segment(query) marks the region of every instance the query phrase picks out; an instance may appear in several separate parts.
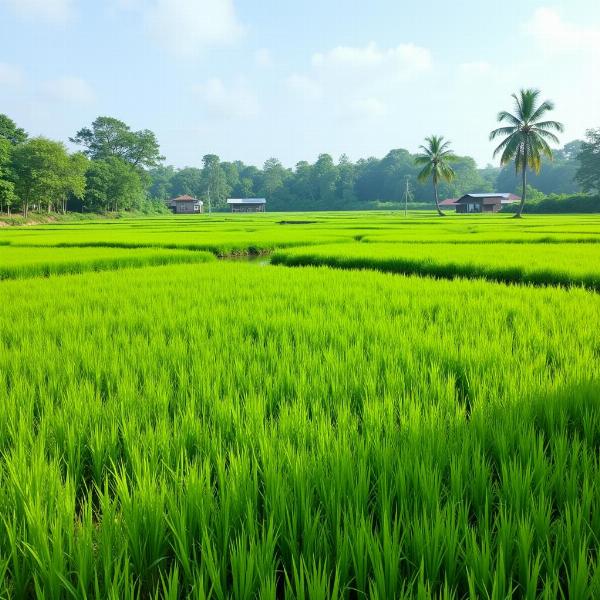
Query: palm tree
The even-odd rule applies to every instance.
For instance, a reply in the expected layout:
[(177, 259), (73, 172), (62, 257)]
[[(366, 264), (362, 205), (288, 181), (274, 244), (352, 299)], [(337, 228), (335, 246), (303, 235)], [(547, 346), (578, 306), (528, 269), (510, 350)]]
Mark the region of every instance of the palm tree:
[(509, 124), (494, 130), (490, 134), (490, 141), (505, 135), (505, 138), (494, 151), (494, 157), (501, 153), (501, 165), (504, 166), (514, 160), (517, 174), (522, 172), (522, 196), (518, 211), (514, 216), (520, 219), (526, 201), (527, 169), (531, 169), (537, 174), (540, 170), (543, 155), (552, 160), (552, 151), (548, 142), (559, 143), (558, 137), (552, 132), (563, 132), (563, 126), (560, 122), (545, 120), (546, 114), (554, 108), (554, 104), (547, 100), (539, 104), (538, 99), (541, 91), (534, 89), (523, 89), (517, 94), (512, 94), (515, 104), (514, 114), (504, 111), (498, 114), (498, 122)]
[(431, 135), (425, 139), (426, 145), (421, 145), (420, 148), (423, 152), (419, 154), (415, 157), (415, 164), (424, 166), (418, 176), (418, 181), (425, 182), (431, 177), (434, 189), (436, 206), (439, 216), (446, 216), (441, 210), (439, 203), (438, 185), (441, 179), (450, 183), (455, 177), (455, 173), (450, 164), (450, 163), (458, 159), (450, 149), (450, 142), (444, 140), (443, 136)]

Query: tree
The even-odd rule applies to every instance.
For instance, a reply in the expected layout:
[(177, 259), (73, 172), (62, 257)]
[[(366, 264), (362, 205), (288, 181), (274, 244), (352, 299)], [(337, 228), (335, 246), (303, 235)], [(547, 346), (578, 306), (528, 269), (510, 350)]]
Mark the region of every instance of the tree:
[(55, 200), (61, 197), (65, 188), (64, 175), (68, 170), (69, 156), (63, 144), (39, 136), (17, 146), (13, 149), (13, 161), (15, 177), (15, 192), (22, 202), (23, 214), (27, 218), (30, 206), (33, 202), (39, 207), (46, 206), (50, 210)]
[(448, 198), (457, 198), (467, 193), (486, 192), (490, 192), (494, 191), (494, 185), (489, 182), (481, 173), (477, 168), (475, 160), (468, 156), (457, 156), (453, 168), (455, 176), (451, 182), (442, 184), (440, 187), (441, 192)]
[(450, 163), (455, 162), (457, 158), (450, 149), (450, 142), (444, 140), (443, 136), (432, 135), (425, 139), (427, 145), (421, 145), (420, 148), (423, 152), (417, 155), (415, 159), (416, 164), (423, 167), (418, 176), (419, 181), (423, 182), (431, 179), (433, 184), (436, 206), (439, 216), (446, 216), (440, 209), (438, 187), (440, 181), (452, 182), (455, 177), (455, 173)]
[(149, 171), (150, 180), (149, 195), (156, 200), (165, 201), (173, 196), (172, 191), (172, 182), (176, 173), (174, 167), (169, 165), (170, 166), (159, 166)]
[[(563, 148), (554, 150), (552, 162), (545, 165), (543, 170), (538, 173), (532, 172), (528, 173), (527, 182), (544, 194), (575, 194), (581, 192), (581, 185), (576, 179), (576, 174), (580, 164), (577, 156), (581, 148), (582, 141), (575, 140), (566, 144)], [(496, 190), (501, 192), (513, 190), (518, 184), (520, 187), (519, 176), (509, 164), (498, 173)], [(527, 192), (527, 199), (531, 201), (531, 196)], [(520, 188), (517, 193), (521, 194)]]
[(171, 197), (174, 197), (182, 195), (190, 195), (199, 199), (206, 191), (202, 170), (194, 167), (187, 167), (178, 171), (177, 171), (171, 180)]
[(14, 121), (4, 114), (0, 114), (0, 139), (6, 139), (13, 145), (17, 145), (26, 141), (28, 137), (26, 132), (22, 128), (18, 128)]
[(314, 184), (319, 200), (319, 208), (323, 209), (324, 207), (335, 205), (336, 201), (336, 186), (338, 178), (338, 171), (330, 154), (320, 154), (312, 169), (312, 173), (314, 180)]
[(595, 129), (590, 129), (586, 131), (586, 140), (582, 144), (578, 157), (580, 164), (576, 174), (576, 180), (581, 184), (583, 191), (588, 192), (595, 191), (600, 193), (600, 128)]
[(342, 206), (350, 205), (356, 202), (355, 186), (356, 178), (356, 174), (354, 166), (346, 154), (342, 154), (339, 159), (337, 168), (338, 174), (336, 185), (336, 195)]
[(203, 164), (203, 170), (202, 174), (203, 180), (203, 186), (207, 193), (209, 205), (209, 211), (214, 207), (218, 207), (224, 205), (229, 193), (231, 191), (227, 184), (225, 174), (221, 166), (220, 160), (218, 156), (213, 154), (209, 154), (204, 156), (202, 160)]
[(0, 214), (5, 208), (10, 215), (10, 210), (15, 198), (13, 176), (11, 166), (11, 157), (12, 145), (8, 139), (0, 137)]
[(99, 117), (92, 123), (91, 128), (86, 127), (81, 129), (70, 141), (84, 147), (84, 153), (93, 160), (103, 160), (111, 158), (118, 158), (140, 169), (157, 167), (164, 158), (160, 154), (159, 145), (154, 133), (149, 130), (133, 131), (123, 121), (110, 117)]
[(64, 170), (60, 177), (60, 182), (59, 197), (61, 201), (61, 211), (66, 214), (67, 201), (70, 196), (79, 199), (83, 199), (86, 188), (86, 173), (89, 165), (89, 161), (83, 153), (78, 152), (69, 156), (64, 163)]
[(259, 191), (260, 195), (265, 196), (271, 205), (276, 210), (285, 210), (288, 206), (290, 197), (289, 188), (287, 184), (290, 177), (290, 171), (284, 167), (280, 161), (275, 158), (271, 158), (264, 162), (263, 170), (263, 174)]
[(112, 157), (103, 160), (92, 161), (86, 175), (86, 193), (84, 199), (84, 206), (87, 211), (110, 211), (129, 210), (133, 208), (138, 208), (143, 203), (145, 194), (141, 179), (137, 169), (120, 158)]
[(233, 196), (241, 198), (250, 198), (254, 196), (253, 180), (249, 177), (241, 177), (237, 184), (233, 189)]
[(540, 91), (536, 89), (522, 89), (518, 94), (512, 94), (515, 104), (515, 114), (503, 111), (498, 114), (497, 121), (508, 125), (493, 130), (490, 134), (490, 141), (504, 136), (504, 139), (494, 151), (494, 157), (501, 153), (501, 163), (503, 167), (514, 160), (516, 174), (521, 172), (522, 180), (522, 195), (520, 205), (515, 217), (520, 218), (526, 201), (527, 189), (527, 168), (531, 169), (536, 173), (540, 173), (543, 155), (552, 160), (552, 151), (548, 142), (560, 143), (554, 132), (562, 132), (564, 127), (561, 123), (546, 119), (546, 115), (555, 107), (551, 101), (538, 102)]

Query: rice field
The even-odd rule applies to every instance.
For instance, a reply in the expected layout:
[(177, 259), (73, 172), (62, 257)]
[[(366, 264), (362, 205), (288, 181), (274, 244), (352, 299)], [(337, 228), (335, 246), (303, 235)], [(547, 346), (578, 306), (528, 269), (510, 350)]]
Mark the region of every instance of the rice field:
[(600, 290), (600, 244), (578, 243), (567, 242), (563, 243), (431, 243), (427, 244), (395, 243), (355, 243), (324, 245), (278, 250), (272, 257), (272, 263), (293, 266), (321, 265), (349, 269), (374, 269), (387, 272), (406, 274), (416, 273), (430, 276), (450, 278), (457, 277), (482, 278), (499, 281), (556, 285), (582, 285), (591, 289)]
[(108, 247), (90, 248), (72, 248), (18, 247), (5, 245), (0, 247), (0, 280), (71, 273), (78, 273), (93, 270), (112, 270), (121, 268), (184, 263), (208, 262), (215, 259), (214, 255), (208, 252), (199, 252), (140, 248), (129, 250)]
[[(600, 225), (595, 217), (529, 217), (520, 223), (499, 217), (436, 220), (419, 216), (323, 213), (191, 220), (172, 218), (0, 230), (0, 270), (16, 274), (0, 283), (0, 598), (139, 598), (292, 599), (425, 598), (596, 598), (600, 596), (600, 296), (585, 276), (598, 277), (598, 245), (575, 236), (599, 237)], [(382, 272), (381, 261), (412, 259), (443, 268), (441, 260), (455, 254), (477, 269), (450, 279)], [(215, 260), (214, 256), (271, 252), (275, 262), (287, 257), (318, 256), (331, 265), (296, 268), (258, 262)], [(494, 281), (493, 269), (503, 268), (543, 274), (544, 287)], [(570, 281), (556, 280), (556, 273), (569, 273)], [(364, 264), (335, 264), (345, 258)]]

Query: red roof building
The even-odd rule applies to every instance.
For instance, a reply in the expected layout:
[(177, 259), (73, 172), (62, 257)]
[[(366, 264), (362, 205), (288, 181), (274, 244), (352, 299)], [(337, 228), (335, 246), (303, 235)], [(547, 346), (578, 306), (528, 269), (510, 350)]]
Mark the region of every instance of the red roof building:
[(169, 201), (169, 206), (175, 214), (186, 214), (203, 213), (203, 201), (197, 199), (189, 195), (181, 195)]

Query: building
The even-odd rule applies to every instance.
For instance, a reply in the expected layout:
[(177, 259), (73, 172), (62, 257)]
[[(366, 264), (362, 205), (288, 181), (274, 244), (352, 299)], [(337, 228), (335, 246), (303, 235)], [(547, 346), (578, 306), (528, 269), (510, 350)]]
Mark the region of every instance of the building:
[(450, 198), (444, 200), (439, 203), (440, 208), (445, 209), (452, 210), (456, 210), (456, 203), (458, 199), (454, 198)]
[(251, 212), (265, 212), (266, 203), (266, 199), (262, 198), (247, 198), (243, 199), (228, 199), (227, 203), (230, 207), (232, 212), (242, 212), (246, 213)]
[(200, 200), (188, 195), (181, 195), (169, 201), (169, 208), (176, 214), (186, 214), (203, 213), (203, 201)]
[(467, 194), (456, 200), (455, 204), (457, 213), (493, 213), (498, 212), (505, 206), (520, 201), (520, 197), (513, 194), (505, 193), (478, 193), (474, 194)]

